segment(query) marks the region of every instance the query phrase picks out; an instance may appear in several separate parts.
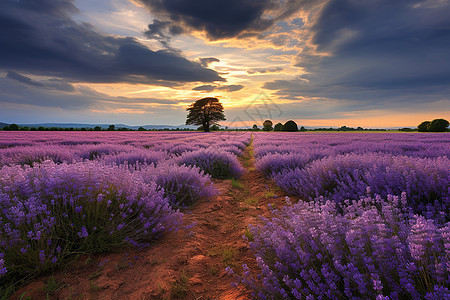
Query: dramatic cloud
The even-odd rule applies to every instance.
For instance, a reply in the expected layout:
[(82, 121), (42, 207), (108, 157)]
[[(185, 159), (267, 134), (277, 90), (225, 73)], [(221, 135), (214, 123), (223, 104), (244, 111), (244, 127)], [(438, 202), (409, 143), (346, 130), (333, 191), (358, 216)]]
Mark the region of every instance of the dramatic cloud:
[(211, 63), (215, 62), (219, 62), (221, 61), (217, 58), (213, 57), (207, 57), (203, 58), (199, 58), (199, 60), (200, 64), (204, 67), (208, 67)]
[(70, 84), (59, 79), (55, 79), (41, 80), (37, 81), (13, 71), (9, 71), (7, 74), (6, 78), (12, 79), (27, 85), (55, 90), (66, 91), (70, 92), (75, 90), (72, 84)]
[(277, 22), (286, 18), (297, 12), (300, 8), (313, 1), (309, 0), (289, 0), (285, 1), (269, 0), (198, 0), (194, 1), (188, 0), (136, 0), (142, 3), (160, 20), (157, 23), (170, 21), (172, 23), (192, 30), (205, 32), (210, 40), (215, 40), (239, 36), (247, 37), (267, 30)]
[(231, 92), (238, 91), (244, 88), (244, 86), (242, 85), (224, 85), (226, 86), (222, 86), (217, 89), (225, 91), (227, 92)]
[(233, 92), (238, 91), (244, 88), (244, 86), (242, 85), (226, 85), (218, 87), (219, 86), (207, 85), (201, 85), (203, 86), (198, 86), (192, 89), (193, 90), (198, 91), (211, 92), (217, 89), (218, 90), (220, 90), (228, 92)]
[(35, 81), (30, 78), (19, 74), (13, 71), (9, 71), (11, 72), (8, 72), (6, 77), (23, 83), (27, 85), (35, 86), (39, 87), (43, 87), (44, 85), (41, 83), (37, 81)]
[(401, 1), (379, 0), (371, 1), (343, 0), (331, 0), (324, 7), (312, 28), (312, 41), (316, 48), (316, 52), (308, 49), (298, 55), (299, 62), (297, 66), (305, 70), (306, 74), (292, 80), (275, 80), (264, 85), (267, 89), (277, 90), (278, 95), (287, 99), (310, 97), (353, 100), (362, 103), (366, 106), (400, 106), (406, 103), (447, 99), (450, 91), (450, 17), (450, 1)]
[[(134, 97), (130, 98), (121, 96), (117, 97), (105, 94), (84, 86), (65, 88), (63, 82), (51, 80), (47, 80), (38, 82), (16, 73), (10, 72), (4, 77), (0, 77), (0, 105), (5, 105), (16, 106), (25, 105), (42, 108), (50, 108), (77, 111), (93, 109), (103, 111), (126, 108), (138, 111), (145, 112), (149, 109), (149, 105), (156, 106), (169, 106), (176, 105), (181, 103), (186, 105), (192, 102), (192, 99), (164, 99), (144, 97)], [(55, 88), (49, 88), (52, 84), (56, 86)], [(29, 84), (31, 80), (34, 84)]]
[[(78, 11), (71, 0), (61, 0), (57, 1), (47, 0), (1, 0), (0, 5), (0, 70), (29, 74), (55, 77), (78, 82), (102, 82), (106, 83), (121, 82), (147, 83), (151, 84), (167, 82), (202, 82), (225, 81), (215, 71), (205, 68), (198, 63), (190, 61), (173, 51), (153, 51), (148, 48), (133, 38), (110, 36), (99, 32), (89, 24), (75, 22), (71, 16)], [(27, 81), (11, 73), (16, 80)], [(169, 31), (176, 32), (174, 28), (170, 27)], [(27, 84), (34, 84), (31, 80)]]
[(216, 86), (210, 85), (201, 85), (203, 86), (198, 86), (193, 88), (192, 90), (196, 91), (200, 91), (211, 92), (215, 90), (216, 88)]
[(256, 68), (248, 70), (247, 71), (248, 74), (267, 73), (279, 72), (283, 70), (283, 67), (272, 67), (270, 68)]
[(181, 26), (175, 25), (170, 22), (166, 21), (162, 21), (155, 19), (152, 23), (148, 25), (148, 30), (145, 31), (144, 34), (147, 38), (156, 40), (160, 42), (165, 48), (171, 49), (170, 42), (172, 35), (177, 35), (181, 34), (185, 31)]

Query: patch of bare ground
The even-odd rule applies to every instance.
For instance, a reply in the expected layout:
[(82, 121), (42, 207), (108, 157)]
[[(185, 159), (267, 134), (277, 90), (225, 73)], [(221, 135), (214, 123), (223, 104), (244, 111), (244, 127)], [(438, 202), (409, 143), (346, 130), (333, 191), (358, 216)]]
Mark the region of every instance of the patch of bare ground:
[(50, 276), (43, 276), (23, 287), (13, 295), (11, 299), (168, 299), (250, 299), (250, 292), (242, 286), (233, 287), (234, 277), (226, 273), (225, 268), (230, 265), (237, 274), (242, 274), (242, 265), (247, 264), (252, 272), (259, 272), (254, 256), (243, 237), (249, 224), (257, 224), (260, 216), (269, 216), (268, 203), (280, 208), (284, 203), (284, 195), (274, 183), (254, 168), (253, 146), (249, 144), (240, 160), (246, 171), (240, 180), (215, 180), (214, 185), (220, 190), (220, 195), (211, 200), (201, 200), (189, 209), (184, 210), (184, 229), (167, 234), (150, 246), (142, 250), (129, 249), (114, 253), (82, 257), (63, 269), (55, 272)]

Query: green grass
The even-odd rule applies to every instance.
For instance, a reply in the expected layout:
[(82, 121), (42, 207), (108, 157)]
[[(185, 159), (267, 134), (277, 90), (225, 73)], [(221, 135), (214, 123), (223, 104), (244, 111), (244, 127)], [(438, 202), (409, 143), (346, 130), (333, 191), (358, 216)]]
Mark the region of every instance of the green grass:
[(258, 200), (258, 199), (251, 197), (250, 198), (246, 198), (244, 201), (245, 204), (255, 206), (257, 205), (259, 201)]
[(62, 288), (65, 287), (65, 284), (60, 282), (53, 276), (49, 277), (51, 278), (48, 278), (44, 287), (44, 292), (46, 293), (47, 297), (47, 298)]
[(238, 180), (234, 178), (232, 178), (231, 183), (232, 187), (235, 188), (240, 189), (244, 189), (244, 185)]
[(224, 246), (221, 251), (221, 256), (222, 262), (228, 266), (232, 266), (233, 264), (234, 259), (237, 254), (237, 250), (229, 246)]
[(244, 236), (247, 238), (249, 242), (253, 242), (254, 240), (253, 234), (252, 234), (248, 228), (246, 228), (244, 232)]
[(218, 274), (220, 269), (218, 265), (210, 265), (208, 268), (207, 272), (212, 276), (214, 276)]
[(180, 278), (171, 284), (171, 294), (172, 298), (178, 299), (182, 299), (185, 298), (189, 290), (188, 285), (189, 280), (189, 276), (185, 270), (183, 269), (180, 274)]
[(268, 190), (270, 191), (268, 191), (264, 193), (264, 196), (267, 200), (268, 198), (272, 198), (276, 197), (276, 195), (273, 191)]

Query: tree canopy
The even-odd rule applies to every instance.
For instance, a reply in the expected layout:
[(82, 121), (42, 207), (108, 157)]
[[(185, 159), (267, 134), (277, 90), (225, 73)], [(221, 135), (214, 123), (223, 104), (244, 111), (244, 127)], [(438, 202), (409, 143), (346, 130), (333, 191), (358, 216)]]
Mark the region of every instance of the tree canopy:
[(273, 122), (270, 120), (265, 120), (263, 124), (263, 129), (261, 130), (266, 131), (272, 131), (273, 129)]
[(425, 121), (418, 125), (418, 131), (421, 132), (445, 132), (450, 124), (448, 120), (442, 119), (435, 119), (430, 122), (431, 121)]
[(296, 123), (297, 122), (295, 122), (291, 120), (287, 121), (284, 125), (283, 124), (282, 131), (294, 132), (298, 131), (298, 127)]
[(283, 125), (282, 123), (277, 123), (274, 127), (274, 131), (282, 131)]
[(186, 125), (201, 125), (206, 133), (210, 131), (210, 125), (215, 124), (219, 121), (226, 120), (223, 109), (222, 105), (217, 98), (207, 97), (208, 98), (203, 98), (196, 101), (187, 108), (188, 114), (186, 122)]

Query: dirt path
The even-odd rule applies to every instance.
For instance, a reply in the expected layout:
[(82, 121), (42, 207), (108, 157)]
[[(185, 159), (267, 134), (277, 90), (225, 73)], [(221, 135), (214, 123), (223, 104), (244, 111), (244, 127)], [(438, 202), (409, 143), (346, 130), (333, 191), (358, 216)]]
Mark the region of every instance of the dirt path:
[(248, 224), (256, 224), (259, 220), (258, 215), (269, 216), (268, 203), (281, 207), (284, 203), (284, 196), (274, 183), (255, 170), (252, 144), (249, 144), (240, 160), (247, 171), (239, 181), (223, 180), (213, 182), (219, 190), (220, 195), (208, 201), (204, 200), (200, 201), (185, 212), (184, 227), (196, 224), (190, 228), (170, 233), (150, 247), (140, 250), (131, 249), (106, 255), (83, 257), (68, 267), (49, 276), (42, 277), (19, 290), (12, 298), (45, 299), (49, 294), (49, 299), (202, 299), (249, 299), (249, 292), (241, 286), (237, 288), (231, 287), (235, 279), (226, 273), (225, 268), (230, 265), (236, 273), (241, 274), (243, 264), (247, 264), (254, 272), (258, 270), (254, 257), (242, 236), (245, 235)]

